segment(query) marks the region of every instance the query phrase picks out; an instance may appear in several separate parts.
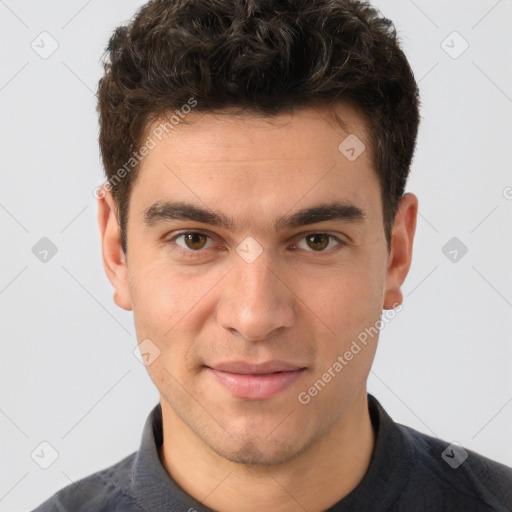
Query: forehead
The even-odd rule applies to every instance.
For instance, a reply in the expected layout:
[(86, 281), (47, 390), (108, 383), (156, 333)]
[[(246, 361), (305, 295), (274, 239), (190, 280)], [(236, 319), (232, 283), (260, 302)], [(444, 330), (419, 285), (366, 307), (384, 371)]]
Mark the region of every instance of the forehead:
[[(177, 155), (189, 161), (234, 161), (244, 161), (249, 157), (254, 161), (269, 159), (318, 159), (318, 152), (328, 150), (328, 154), (339, 156), (339, 145), (348, 135), (355, 136), (369, 148), (368, 136), (364, 118), (350, 105), (338, 104), (330, 107), (320, 106), (304, 108), (269, 116), (253, 113), (235, 114), (229, 108), (219, 113), (205, 112), (193, 112), (180, 118), (171, 114), (154, 121), (146, 128), (146, 136), (151, 136), (158, 145), (173, 145)], [(369, 151), (361, 155), (366, 164), (370, 164)], [(152, 160), (151, 153), (145, 160)]]
[(162, 118), (147, 127), (144, 140), (151, 139), (153, 147), (143, 159), (136, 180), (133, 184), (130, 202), (140, 213), (151, 204), (163, 200), (192, 201), (227, 213), (231, 211), (243, 215), (280, 210), (289, 210), (296, 204), (302, 207), (321, 202), (348, 201), (356, 204), (369, 213), (380, 208), (380, 193), (370, 154), (368, 136), (363, 118), (347, 104), (328, 109), (319, 107), (303, 109), (268, 117), (251, 114), (210, 113), (192, 112), (185, 117), (184, 122), (173, 124)]

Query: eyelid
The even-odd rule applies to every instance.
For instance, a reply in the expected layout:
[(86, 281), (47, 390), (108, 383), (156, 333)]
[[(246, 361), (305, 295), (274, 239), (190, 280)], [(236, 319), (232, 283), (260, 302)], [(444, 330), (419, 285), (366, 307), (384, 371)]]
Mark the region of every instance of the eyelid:
[(172, 236), (168, 236), (166, 240), (174, 240), (179, 236), (187, 234), (200, 234), (212, 239), (215, 237), (212, 234), (207, 231), (200, 229), (196, 229), (192, 228), (194, 229), (185, 229), (177, 231), (172, 233)]

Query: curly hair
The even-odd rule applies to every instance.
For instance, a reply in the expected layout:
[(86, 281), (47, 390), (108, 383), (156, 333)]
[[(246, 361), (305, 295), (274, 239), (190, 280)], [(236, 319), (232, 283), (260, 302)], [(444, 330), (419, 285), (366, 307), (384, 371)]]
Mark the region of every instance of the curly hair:
[[(123, 250), (127, 253), (126, 228), (130, 191), (138, 169), (138, 160), (133, 158), (141, 147), (148, 125), (186, 105), (193, 105), (196, 111), (217, 112), (233, 109), (269, 116), (300, 108), (343, 101), (353, 106), (366, 122), (373, 166), (379, 181), (386, 238), (389, 250), (394, 220), (406, 183), (414, 153), (419, 122), (419, 91), (410, 66), (399, 44), (393, 24), (367, 2), (354, 0), (152, 0), (142, 6), (128, 24), (117, 28), (110, 39), (104, 58), (104, 76), (99, 80), (98, 105), (100, 128), (99, 141), (103, 164), (116, 204)], [(130, 170), (125, 164), (132, 161)]]

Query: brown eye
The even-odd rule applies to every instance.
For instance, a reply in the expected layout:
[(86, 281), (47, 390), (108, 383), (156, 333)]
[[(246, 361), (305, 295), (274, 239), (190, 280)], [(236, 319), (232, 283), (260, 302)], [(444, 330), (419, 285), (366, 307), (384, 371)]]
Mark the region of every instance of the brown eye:
[(327, 252), (332, 249), (338, 246), (342, 246), (343, 242), (336, 236), (325, 233), (311, 233), (306, 235), (296, 244), (296, 248), (302, 249), (311, 252)]
[(175, 238), (176, 242), (180, 247), (194, 251), (198, 251), (204, 248), (208, 242), (209, 237), (207, 235), (197, 232), (188, 232), (180, 234)]
[(205, 246), (207, 239), (205, 235), (198, 233), (186, 233), (185, 236), (185, 242), (188, 248), (195, 250), (199, 250)]
[(329, 242), (329, 236), (325, 234), (312, 234), (307, 236), (306, 235), (306, 240), (309, 247), (315, 251), (319, 251), (323, 250), (328, 246)]

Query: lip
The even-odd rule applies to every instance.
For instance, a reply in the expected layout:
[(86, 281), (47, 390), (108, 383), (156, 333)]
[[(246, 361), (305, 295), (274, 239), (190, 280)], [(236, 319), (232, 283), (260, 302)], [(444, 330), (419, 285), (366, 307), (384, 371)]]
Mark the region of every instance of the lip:
[(204, 369), (237, 398), (249, 400), (261, 400), (268, 399), (283, 391), (296, 381), (306, 369), (296, 364), (275, 360), (259, 364), (253, 364), (241, 361), (217, 364), (212, 367), (208, 366)]
[(297, 370), (303, 368), (303, 366), (289, 362), (280, 360), (271, 360), (261, 363), (251, 363), (240, 360), (237, 361), (225, 362), (207, 366), (210, 367), (209, 368), (223, 372), (250, 375), (258, 375)]

